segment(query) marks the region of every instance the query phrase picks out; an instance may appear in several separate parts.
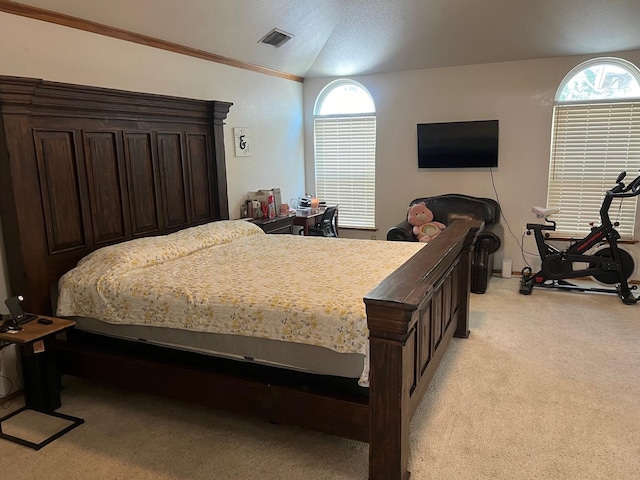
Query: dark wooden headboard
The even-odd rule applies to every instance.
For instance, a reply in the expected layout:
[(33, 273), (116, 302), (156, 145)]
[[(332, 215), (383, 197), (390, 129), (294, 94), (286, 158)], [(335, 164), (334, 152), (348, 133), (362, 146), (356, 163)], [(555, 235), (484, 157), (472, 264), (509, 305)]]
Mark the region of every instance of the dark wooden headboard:
[(25, 310), (40, 313), (51, 313), (51, 287), (84, 256), (97, 248), (143, 236), (160, 235), (207, 222), (228, 218), (228, 212), (223, 127), (231, 103), (188, 99), (58, 83), (35, 79), (0, 76), (0, 207), (11, 295), (23, 294)]

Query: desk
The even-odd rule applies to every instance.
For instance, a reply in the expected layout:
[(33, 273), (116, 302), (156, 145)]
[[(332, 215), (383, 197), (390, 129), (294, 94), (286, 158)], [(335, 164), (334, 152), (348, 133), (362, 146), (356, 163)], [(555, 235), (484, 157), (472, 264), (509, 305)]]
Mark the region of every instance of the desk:
[[(293, 220), (293, 225), (300, 226), (303, 228), (303, 235), (309, 235), (309, 228), (319, 223), (325, 210), (324, 208), (320, 208), (318, 213), (314, 213), (308, 212), (303, 213), (297, 209), (296, 214)], [(336, 229), (337, 234), (337, 219), (338, 213), (337, 210), (335, 215)]]
[(321, 218), (324, 212), (322, 209), (320, 212), (312, 214), (313, 213), (302, 213), (297, 211), (296, 215), (293, 220), (293, 225), (300, 226), (303, 228), (303, 235), (307, 236), (309, 233), (309, 228), (315, 225)]
[[(37, 450), (41, 448), (83, 423), (83, 419), (63, 414), (55, 411), (61, 406), (59, 377), (55, 365), (48, 357), (45, 347), (44, 338), (53, 335), (76, 325), (74, 321), (53, 317), (40, 317), (22, 325), (23, 330), (13, 333), (0, 333), (0, 341), (17, 344), (21, 353), (24, 381), (24, 394), (25, 406), (4, 417), (0, 418), (0, 438)], [(2, 432), (2, 422), (26, 410), (34, 410), (50, 416), (58, 417), (71, 422), (69, 426), (39, 443), (35, 443)], [(45, 318), (51, 320), (51, 324), (45, 325), (37, 322), (39, 318)]]

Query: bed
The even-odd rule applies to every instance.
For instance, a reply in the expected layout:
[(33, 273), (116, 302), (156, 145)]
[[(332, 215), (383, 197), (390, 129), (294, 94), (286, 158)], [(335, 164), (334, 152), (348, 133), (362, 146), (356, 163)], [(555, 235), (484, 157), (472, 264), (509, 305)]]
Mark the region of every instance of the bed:
[[(424, 243), (392, 244), (364, 240), (267, 234), (258, 226), (246, 220), (223, 220), (185, 229), (169, 235), (146, 237), (105, 247), (88, 255), (60, 279), (56, 314), (76, 319), (76, 329), (198, 351), (260, 363), (282, 366), (298, 370), (359, 379), (360, 385), (368, 385), (368, 337), (363, 297), (382, 280), (423, 247)], [(331, 258), (344, 258), (346, 262), (326, 262)]]
[[(126, 242), (168, 237), (228, 222), (223, 124), (232, 103), (194, 100), (13, 77), (0, 77), (0, 209), (11, 293), (25, 296), (25, 310), (53, 314), (59, 280), (83, 259)], [(397, 264), (363, 295), (367, 340), (357, 348), (352, 366), (365, 359), (369, 370), (360, 372), (360, 385), (333, 371), (307, 372), (313, 365), (294, 370), (273, 365), (258, 365), (162, 344), (134, 341), (89, 326), (49, 343), (47, 350), (55, 359), (61, 372), (307, 428), (368, 442), (370, 480), (404, 479), (408, 477), (409, 422), (452, 337), (468, 337), (470, 255), (480, 222), (455, 221), (432, 242), (400, 256)], [(265, 277), (271, 268), (278, 269), (278, 262), (265, 262)], [(336, 369), (347, 362), (338, 357)], [(389, 242), (373, 242), (380, 248)], [(316, 239), (339, 242), (347, 239)]]

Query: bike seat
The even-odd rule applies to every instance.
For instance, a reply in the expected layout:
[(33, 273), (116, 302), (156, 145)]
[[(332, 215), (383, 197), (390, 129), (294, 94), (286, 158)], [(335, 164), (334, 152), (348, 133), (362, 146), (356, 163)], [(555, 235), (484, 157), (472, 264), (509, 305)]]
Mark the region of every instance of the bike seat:
[(561, 209), (557, 208), (547, 208), (535, 206), (533, 208), (532, 206), (532, 211), (536, 216), (538, 218), (546, 218), (553, 214), (559, 213)]

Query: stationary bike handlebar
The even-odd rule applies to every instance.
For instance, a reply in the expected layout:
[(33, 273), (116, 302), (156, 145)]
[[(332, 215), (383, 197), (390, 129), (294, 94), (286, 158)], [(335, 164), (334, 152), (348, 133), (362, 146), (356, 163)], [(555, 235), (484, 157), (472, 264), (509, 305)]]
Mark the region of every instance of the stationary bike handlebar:
[(624, 172), (620, 175), (618, 183), (615, 187), (605, 193), (607, 196), (615, 198), (625, 198), (632, 197), (640, 195), (640, 175), (633, 180), (632, 182), (625, 187), (625, 185), (622, 181), (627, 172)]

